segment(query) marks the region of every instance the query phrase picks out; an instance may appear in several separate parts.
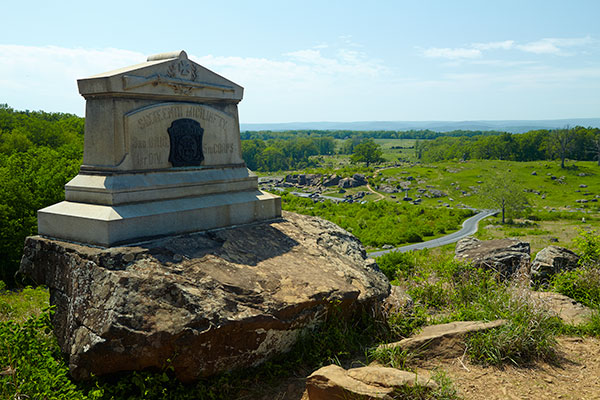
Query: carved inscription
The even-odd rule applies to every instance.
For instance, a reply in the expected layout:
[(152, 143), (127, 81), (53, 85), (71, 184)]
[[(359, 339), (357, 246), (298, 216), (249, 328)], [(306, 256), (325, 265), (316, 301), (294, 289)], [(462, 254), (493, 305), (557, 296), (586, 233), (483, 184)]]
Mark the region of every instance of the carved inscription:
[[(191, 166), (210, 166), (242, 163), (239, 136), (235, 118), (229, 115), (209, 106), (190, 103), (165, 103), (158, 106), (152, 106), (138, 110), (126, 116), (127, 133), (129, 138), (127, 149), (130, 155), (128, 167), (134, 170), (155, 169), (164, 169), (172, 167)], [(192, 134), (192, 136), (182, 133), (189, 132), (202, 132), (202, 135)], [(178, 122), (186, 119), (185, 123)]]
[(214, 124), (219, 128), (226, 129), (229, 121), (215, 112), (213, 112), (206, 108), (202, 108), (185, 105), (174, 105), (174, 106), (158, 109), (138, 118), (137, 122), (139, 129), (144, 129), (149, 127), (162, 121), (182, 118), (184, 117), (198, 119), (208, 123)]
[(164, 163), (166, 159), (164, 156), (165, 149), (169, 149), (169, 141), (167, 137), (151, 136), (146, 139), (132, 138), (132, 153), (135, 165), (140, 169), (157, 167)]

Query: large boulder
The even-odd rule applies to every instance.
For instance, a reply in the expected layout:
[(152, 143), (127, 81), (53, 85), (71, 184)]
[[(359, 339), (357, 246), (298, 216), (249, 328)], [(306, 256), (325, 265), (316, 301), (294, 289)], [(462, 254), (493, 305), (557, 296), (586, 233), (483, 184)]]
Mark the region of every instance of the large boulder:
[(327, 187), (336, 186), (339, 184), (340, 178), (337, 174), (333, 174), (323, 180), (323, 186)]
[(502, 276), (507, 278), (511, 276), (519, 269), (524, 266), (528, 267), (530, 260), (530, 247), (529, 243), (514, 239), (499, 239), (482, 241), (472, 237), (468, 237), (458, 241), (455, 250), (455, 259), (471, 262), (476, 267), (495, 270), (499, 272)]
[(531, 265), (530, 276), (532, 281), (537, 284), (543, 284), (548, 283), (552, 276), (564, 270), (572, 270), (578, 266), (579, 256), (570, 250), (562, 247), (551, 245), (539, 251)]
[(20, 272), (49, 287), (51, 304), (56, 306), (53, 323), (61, 350), (67, 355), (72, 377), (79, 379), (122, 371), (161, 367), (170, 362), (179, 380), (188, 381), (223, 371), (257, 365), (274, 355), (289, 350), (301, 332), (322, 322), (331, 304), (340, 304), (343, 316), (366, 307), (378, 306), (390, 294), (390, 285), (373, 260), (367, 257), (363, 246), (356, 238), (334, 224), (318, 218), (284, 212), (282, 219), (200, 233), (164, 238), (122, 247), (100, 248), (38, 237), (27, 237)]

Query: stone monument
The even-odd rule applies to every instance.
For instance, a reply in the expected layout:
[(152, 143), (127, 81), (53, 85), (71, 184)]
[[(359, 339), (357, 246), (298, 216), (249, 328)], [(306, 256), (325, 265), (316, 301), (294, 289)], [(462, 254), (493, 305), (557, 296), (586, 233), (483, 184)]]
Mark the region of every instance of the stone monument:
[(279, 197), (258, 190), (257, 176), (247, 169), (242, 158), (237, 105), (243, 96), (243, 88), (190, 60), (184, 51), (150, 56), (144, 63), (78, 80), (79, 93), (86, 99), (86, 114), (83, 164), (78, 175), (65, 185), (65, 201), (37, 211), (39, 235), (108, 247), (154, 237), (200, 231), (281, 217), (281, 202)]
[(317, 218), (281, 211), (280, 198), (258, 190), (257, 177), (247, 169), (241, 157), (237, 103), (243, 98), (241, 87), (189, 60), (184, 52), (153, 56), (145, 63), (79, 80), (79, 90), (87, 100), (84, 161), (79, 174), (66, 185), (66, 201), (38, 211), (39, 235), (26, 238), (19, 273), (49, 288), (54, 333), (74, 379), (170, 366), (178, 379), (187, 382), (233, 369), (256, 366), (275, 355), (289, 351), (303, 332), (322, 324), (333, 304), (344, 318), (376, 310), (390, 292), (390, 284), (357, 238), (330, 222)]

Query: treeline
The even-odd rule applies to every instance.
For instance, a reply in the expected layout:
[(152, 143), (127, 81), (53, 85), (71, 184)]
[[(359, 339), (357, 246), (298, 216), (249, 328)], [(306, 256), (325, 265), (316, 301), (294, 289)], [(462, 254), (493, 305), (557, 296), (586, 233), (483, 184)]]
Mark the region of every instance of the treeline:
[(300, 137), (310, 137), (314, 138), (321, 137), (327, 137), (337, 139), (346, 139), (355, 138), (364, 139), (368, 138), (375, 139), (414, 139), (429, 140), (441, 137), (461, 137), (484, 136), (493, 136), (505, 133), (501, 131), (478, 131), (456, 130), (448, 132), (437, 132), (429, 130), (388, 131), (364, 131), (342, 130), (289, 130), (287, 131), (247, 131), (241, 132), (241, 140), (251, 140), (255, 139), (266, 140), (276, 139), (287, 140), (294, 139)]
[(84, 119), (71, 114), (19, 111), (14, 110), (6, 105), (0, 105), (0, 279), (10, 285), (14, 284), (13, 277), (19, 265), (25, 237), (37, 233), (37, 210), (64, 199), (64, 185), (77, 173), (82, 161)]
[(310, 156), (319, 155), (330, 155), (335, 153), (335, 142), (333, 138), (329, 137), (293, 137), (286, 139), (271, 139), (267, 140), (257, 139), (244, 140), (241, 142), (242, 148), (242, 156), (249, 169), (260, 171), (274, 171), (296, 169), (300, 169), (315, 166), (314, 161), (310, 160)]
[(454, 159), (490, 159), (520, 161), (552, 160), (557, 158), (563, 160), (567, 159), (582, 160), (598, 160), (600, 156), (600, 128), (585, 128), (580, 126), (571, 129), (543, 130), (536, 130), (520, 134), (513, 134), (505, 133), (493, 136), (483, 136), (441, 137), (428, 141), (418, 141), (415, 146), (416, 156), (424, 161), (431, 162)]

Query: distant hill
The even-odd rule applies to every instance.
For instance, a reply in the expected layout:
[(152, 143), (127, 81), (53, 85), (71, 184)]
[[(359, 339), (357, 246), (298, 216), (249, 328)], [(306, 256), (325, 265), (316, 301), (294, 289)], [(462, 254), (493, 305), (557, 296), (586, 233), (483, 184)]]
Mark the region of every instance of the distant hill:
[(241, 123), (241, 131), (251, 131), (268, 130), (275, 131), (298, 130), (356, 130), (360, 131), (389, 130), (403, 131), (410, 130), (430, 130), (440, 132), (446, 132), (456, 130), (490, 131), (490, 130), (520, 133), (538, 129), (550, 129), (579, 126), (600, 128), (600, 118), (575, 118), (571, 119), (543, 120), (505, 120), (483, 121), (371, 121), (349, 122), (301, 122), (279, 123)]

